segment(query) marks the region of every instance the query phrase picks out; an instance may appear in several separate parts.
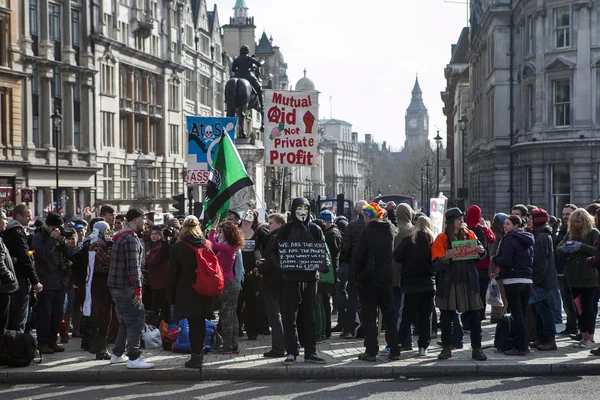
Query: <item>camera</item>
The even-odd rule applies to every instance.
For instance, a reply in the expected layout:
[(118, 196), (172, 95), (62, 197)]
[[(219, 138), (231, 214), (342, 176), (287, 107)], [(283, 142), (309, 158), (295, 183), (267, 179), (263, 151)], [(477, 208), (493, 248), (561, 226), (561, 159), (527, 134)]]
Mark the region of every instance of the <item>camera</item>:
[(173, 236), (174, 235), (174, 231), (171, 227), (167, 227), (163, 229), (163, 234), (165, 238), (168, 238)]
[(60, 234), (67, 239), (69, 239), (73, 237), (73, 236), (76, 232), (72, 229), (67, 229), (63, 227), (59, 227)]

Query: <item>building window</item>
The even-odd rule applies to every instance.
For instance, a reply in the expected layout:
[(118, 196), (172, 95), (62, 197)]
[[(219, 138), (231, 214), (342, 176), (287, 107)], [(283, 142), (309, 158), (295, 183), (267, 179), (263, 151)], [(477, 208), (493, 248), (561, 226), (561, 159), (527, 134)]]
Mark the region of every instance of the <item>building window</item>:
[(135, 47), (137, 50), (145, 52), (146, 46), (146, 39), (141, 31), (136, 31), (135, 34)]
[(149, 147), (149, 152), (154, 153), (156, 153), (157, 135), (158, 126), (154, 123), (151, 123), (150, 126)]
[(599, 67), (597, 68), (596, 69), (596, 125), (600, 125), (600, 67)]
[(39, 117), (37, 116), (33, 116), (32, 123), (33, 142), (36, 148), (41, 148), (41, 140), (39, 128)]
[(104, 22), (106, 35), (108, 37), (113, 37), (113, 17), (112, 15), (108, 13), (104, 13), (103, 22)]
[(72, 46), (75, 47), (79, 47), (79, 11), (72, 8), (71, 13), (71, 22)]
[(172, 168), (171, 171), (171, 193), (172, 195), (176, 195), (180, 193), (179, 190), (179, 178), (180, 174), (178, 169), (176, 168)]
[(132, 189), (131, 180), (131, 166), (125, 165), (121, 165), (121, 199), (131, 199), (131, 187)]
[(535, 54), (536, 37), (535, 32), (535, 20), (532, 16), (528, 16), (526, 23), (526, 30), (527, 38), (526, 36), (527, 43), (526, 45), (527, 55), (531, 55)]
[(203, 35), (202, 34), (200, 38), (201, 40), (201, 52), (205, 54), (206, 55), (210, 55), (210, 42), (209, 38)]
[(555, 20), (555, 42), (556, 48), (564, 48), (570, 46), (570, 7), (565, 7), (554, 10)]
[(10, 43), (10, 18), (8, 14), (1, 13), (0, 16), (0, 66), (9, 66), (10, 55), (9, 51)]
[(55, 41), (59, 42), (60, 40), (61, 25), (60, 10), (60, 6), (56, 4), (50, 3), (48, 4), (49, 24), (49, 38), (51, 41)]
[(55, 72), (54, 73), (53, 78), (51, 82), (51, 94), (53, 98), (57, 99), (61, 99), (62, 97), (62, 84), (61, 73), (59, 68), (58, 68), (53, 71)]
[(557, 127), (566, 126), (570, 126), (570, 80), (558, 80), (553, 82), (554, 116), (554, 125)]
[(151, 37), (150, 50), (150, 54), (154, 56), (158, 56), (159, 54), (159, 40), (158, 36), (152, 35)]
[(526, 170), (526, 190), (527, 190), (526, 194), (527, 204), (534, 204), (533, 201), (533, 172), (532, 167), (527, 167)]
[(187, 46), (193, 47), (194, 41), (194, 31), (192, 26), (188, 25), (187, 24), (185, 30), (186, 34), (185, 41)]
[(141, 120), (136, 120), (135, 123), (135, 141), (134, 150), (140, 150), (143, 142), (143, 125)]
[(106, 199), (114, 199), (114, 165), (110, 164), (105, 164), (103, 168), (103, 172), (104, 182), (103, 181), (104, 197)]
[(128, 122), (127, 118), (120, 118), (120, 122), (119, 143), (119, 147), (122, 149), (127, 150), (128, 138), (127, 122)]
[[(216, 107), (218, 111), (224, 111), (224, 93), (223, 84), (219, 82), (215, 84), (215, 85), (217, 89), (216, 98), (216, 103), (217, 101)], [(257, 115), (258, 117), (258, 112)]]
[(125, 44), (127, 45), (128, 43), (128, 37), (129, 33), (128, 28), (128, 24), (125, 22), (121, 22), (120, 20), (119, 24), (120, 36), (120, 41)]
[(119, 75), (119, 97), (122, 98), (127, 98), (127, 76), (125, 70), (121, 69), (120, 68)]
[(74, 133), (74, 146), (77, 150), (81, 150), (81, 141), (80, 122), (78, 121), (74, 121), (73, 129)]
[(201, 104), (211, 107), (212, 105), (212, 97), (210, 94), (210, 78), (200, 75), (201, 77)]
[(149, 78), (148, 81), (148, 86), (149, 104), (154, 105), (156, 105), (156, 93), (157, 87), (154, 78)]
[(554, 211), (554, 215), (561, 215), (563, 207), (571, 202), (570, 179), (571, 181), (570, 172), (570, 165), (553, 165), (551, 168), (551, 183), (550, 187), (552, 188), (552, 210)]
[(526, 130), (530, 132), (535, 122), (535, 84), (528, 84), (526, 87), (526, 102), (527, 106), (526, 113)]
[(29, 3), (29, 34), (32, 36), (38, 36), (38, 27), (37, 4), (37, 0), (30, 0)]
[(136, 73), (135, 75), (134, 73), (134, 87), (133, 96), (135, 101), (142, 101), (142, 87), (140, 75)]
[(103, 142), (105, 147), (112, 147), (114, 138), (114, 113), (107, 112), (103, 111), (102, 113)]
[(175, 80), (174, 82), (173, 80), (169, 82), (169, 110), (175, 111), (179, 111), (179, 85)]
[(189, 70), (185, 70), (185, 95), (186, 99), (190, 100), (194, 100), (193, 95), (194, 92), (193, 87), (193, 71)]
[(173, 154), (179, 154), (179, 127), (178, 125), (170, 124), (169, 127), (170, 140), (171, 152)]
[(104, 62), (103, 61), (101, 68), (101, 93), (107, 95), (115, 95), (114, 86), (114, 65)]

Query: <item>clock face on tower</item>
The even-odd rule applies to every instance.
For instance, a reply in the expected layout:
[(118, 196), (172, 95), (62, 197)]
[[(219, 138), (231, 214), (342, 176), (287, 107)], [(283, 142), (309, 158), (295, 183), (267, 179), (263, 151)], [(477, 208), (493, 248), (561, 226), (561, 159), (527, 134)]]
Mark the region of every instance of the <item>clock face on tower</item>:
[(412, 119), (410, 120), (409, 121), (409, 126), (412, 128), (416, 128), (418, 123), (416, 119)]

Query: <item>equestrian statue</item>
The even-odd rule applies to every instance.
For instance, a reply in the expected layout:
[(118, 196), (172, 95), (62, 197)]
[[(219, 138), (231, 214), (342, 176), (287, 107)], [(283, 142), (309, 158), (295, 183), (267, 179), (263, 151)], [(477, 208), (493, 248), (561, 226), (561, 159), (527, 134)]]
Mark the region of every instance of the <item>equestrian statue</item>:
[(264, 103), (262, 86), (259, 80), (261, 64), (254, 56), (250, 56), (250, 51), (249, 46), (245, 45), (240, 48), (240, 55), (233, 61), (232, 68), (234, 75), (227, 83), (225, 87), (225, 95), (227, 110), (227, 117), (238, 117), (238, 138), (247, 138), (244, 128), (244, 123), (248, 110), (255, 109), (261, 116), (261, 132), (264, 132)]

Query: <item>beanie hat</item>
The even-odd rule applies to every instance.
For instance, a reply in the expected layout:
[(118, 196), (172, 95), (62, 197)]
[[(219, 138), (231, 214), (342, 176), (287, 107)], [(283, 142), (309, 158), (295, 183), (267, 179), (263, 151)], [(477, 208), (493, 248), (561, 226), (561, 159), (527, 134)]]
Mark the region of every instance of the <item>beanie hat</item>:
[(447, 223), (448, 223), (464, 215), (462, 211), (459, 208), (455, 207), (447, 210), (445, 214), (445, 218)]
[(505, 224), (504, 223), (507, 217), (507, 214), (503, 213), (498, 213), (497, 216), (498, 216), (498, 220), (499, 220), (501, 224)]
[(538, 228), (548, 223), (549, 219), (548, 213), (543, 209), (539, 208), (531, 210), (531, 214), (534, 228)]
[(141, 209), (137, 208), (132, 208), (130, 209), (129, 209), (126, 215), (126, 218), (128, 222), (130, 222), (139, 217), (144, 215), (144, 213)]
[(60, 214), (54, 213), (49, 213), (46, 218), (45, 224), (48, 226), (60, 226), (64, 225), (64, 220)]
[(334, 222), (334, 217), (332, 212), (328, 210), (322, 210), (318, 215), (317, 219), (319, 219), (323, 221), (323, 222), (332, 223)]
[(466, 215), (466, 222), (468, 227), (474, 227), (478, 225), (479, 225), (482, 214), (480, 207), (476, 205), (473, 205), (468, 208)]

